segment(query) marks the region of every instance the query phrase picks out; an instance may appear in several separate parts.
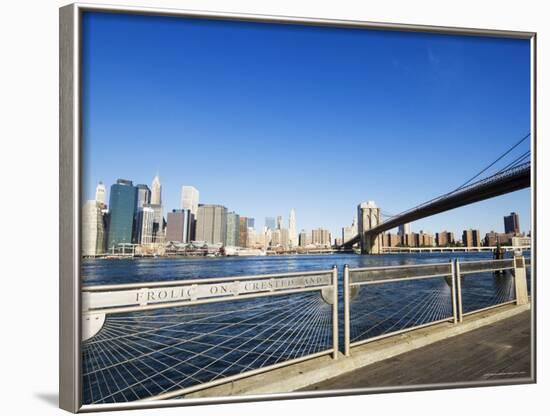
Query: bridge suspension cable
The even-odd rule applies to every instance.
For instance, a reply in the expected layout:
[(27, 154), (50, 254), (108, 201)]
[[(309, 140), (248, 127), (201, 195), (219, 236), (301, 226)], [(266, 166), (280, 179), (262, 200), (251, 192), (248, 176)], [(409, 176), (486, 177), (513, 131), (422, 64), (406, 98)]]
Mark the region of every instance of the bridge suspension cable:
[[(531, 133), (529, 132), (492, 162), (475, 175), (458, 187), (442, 195), (436, 197), (417, 206), (425, 205), (452, 194), (464, 188), (469, 185), (472, 181), (488, 170), (501, 160), (516, 148), (522, 143), (529, 137), (530, 137)], [(529, 150), (515, 159), (502, 169), (495, 173), (495, 175), (499, 174), (507, 170), (518, 166), (530, 157), (530, 150)], [(395, 215), (389, 216), (382, 213), (382, 216), (387, 217), (388, 220), (395, 217), (399, 216), (410, 210), (410, 208)]]

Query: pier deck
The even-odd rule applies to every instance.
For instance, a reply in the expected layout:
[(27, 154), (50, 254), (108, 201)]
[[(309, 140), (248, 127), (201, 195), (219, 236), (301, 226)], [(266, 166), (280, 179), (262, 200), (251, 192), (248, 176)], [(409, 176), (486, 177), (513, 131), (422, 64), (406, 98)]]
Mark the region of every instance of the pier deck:
[(519, 314), (483, 327), (375, 363), (307, 387), (303, 391), (357, 388), (465, 382), (514, 378), (514, 379), (531, 377), (530, 325), (531, 311), (525, 311)]

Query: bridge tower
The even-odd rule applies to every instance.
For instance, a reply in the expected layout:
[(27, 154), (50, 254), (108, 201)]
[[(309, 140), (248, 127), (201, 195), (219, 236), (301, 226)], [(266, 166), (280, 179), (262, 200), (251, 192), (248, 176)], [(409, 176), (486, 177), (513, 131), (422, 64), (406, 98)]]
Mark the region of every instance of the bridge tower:
[(363, 202), (358, 205), (358, 231), (360, 238), (361, 254), (380, 254), (382, 251), (382, 240), (380, 235), (370, 235), (366, 232), (380, 223), (380, 208), (377, 207), (375, 201), (370, 201), (366, 202)]

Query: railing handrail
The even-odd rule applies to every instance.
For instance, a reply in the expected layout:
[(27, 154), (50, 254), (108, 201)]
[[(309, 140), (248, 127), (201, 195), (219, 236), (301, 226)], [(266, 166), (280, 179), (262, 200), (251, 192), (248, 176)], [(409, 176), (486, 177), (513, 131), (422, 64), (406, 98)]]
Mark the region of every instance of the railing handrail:
[(268, 274), (222, 277), (216, 278), (216, 277), (200, 279), (191, 279), (187, 280), (183, 279), (177, 280), (130, 283), (103, 285), (90, 285), (81, 287), (83, 292), (111, 291), (115, 290), (142, 289), (196, 284), (221, 283), (225, 282), (247, 280), (257, 279), (280, 278), (299, 276), (307, 276), (332, 273), (332, 269), (325, 270)]
[(492, 262), (490, 263), (497, 262), (503, 262), (512, 261), (512, 263), (514, 259), (512, 258), (506, 258), (504, 259), (490, 259), (480, 260), (464, 261), (460, 261), (460, 263), (461, 265), (466, 264), (485, 263)]

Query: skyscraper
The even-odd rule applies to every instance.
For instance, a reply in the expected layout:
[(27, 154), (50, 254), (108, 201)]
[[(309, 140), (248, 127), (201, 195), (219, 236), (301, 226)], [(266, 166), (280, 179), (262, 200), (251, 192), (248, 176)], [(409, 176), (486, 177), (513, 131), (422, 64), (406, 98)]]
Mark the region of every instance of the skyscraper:
[(277, 229), (279, 229), (283, 228), (283, 217), (281, 216), (277, 216), (277, 225), (276, 223)]
[(106, 202), (106, 189), (104, 184), (100, 181), (97, 186), (96, 189), (95, 197), (95, 201), (101, 204), (102, 207), (104, 207)]
[(191, 241), (191, 227), (194, 222), (194, 215), (187, 209), (177, 209), (167, 214), (166, 241), (172, 241), (176, 242), (187, 243)]
[(289, 217), (289, 243), (290, 247), (294, 247), (298, 246), (298, 238), (296, 228), (296, 222), (295, 211), (293, 208), (290, 210)]
[(255, 219), (251, 217), (247, 217), (247, 227), (251, 228), (255, 228)]
[(130, 180), (118, 179), (116, 184), (113, 184), (110, 189), (109, 208), (110, 208), (107, 247), (109, 249), (123, 243), (131, 243), (132, 241), (134, 218), (137, 194), (136, 189)]
[(238, 247), (240, 244), (240, 216), (234, 212), (229, 212), (227, 215), (227, 220), (226, 235), (225, 246), (232, 247)]
[(138, 210), (146, 204), (149, 204), (151, 200), (151, 192), (148, 186), (144, 184), (138, 184), (137, 186), (136, 184), (137, 191), (136, 206), (136, 210)]
[(274, 217), (266, 217), (265, 220), (265, 227), (269, 230), (273, 230), (276, 228), (276, 224), (275, 219)]
[(103, 218), (103, 215), (101, 211), (101, 205), (104, 205), (100, 201), (90, 200), (83, 205), (82, 212), (82, 256), (95, 256), (104, 252), (105, 234)]
[(182, 186), (181, 193), (181, 208), (190, 210), (190, 211), (195, 217), (197, 216), (199, 200), (199, 191), (195, 187), (191, 186)]
[(154, 242), (154, 228), (155, 210), (151, 206), (151, 204), (145, 204), (140, 207), (136, 215), (137, 221), (136, 220), (137, 227), (137, 231), (135, 231), (136, 238), (134, 243), (141, 244), (150, 244)]
[(153, 178), (151, 189), (151, 194), (150, 203), (153, 204), (158, 205), (162, 205), (162, 188), (160, 180), (160, 178), (157, 173), (157, 175)]
[(240, 216), (239, 221), (239, 245), (242, 247), (247, 247), (248, 224), (248, 218), (243, 216)]
[(226, 240), (227, 220), (227, 208), (221, 205), (214, 205), (200, 204), (198, 207), (196, 233), (196, 240), (214, 244), (224, 244)]
[(511, 233), (516, 234), (520, 234), (519, 216), (517, 213), (513, 212), (508, 216), (504, 216), (504, 229), (506, 234)]
[(320, 247), (330, 247), (331, 245), (331, 234), (329, 230), (327, 229), (320, 228), (312, 230), (312, 244), (313, 244)]

